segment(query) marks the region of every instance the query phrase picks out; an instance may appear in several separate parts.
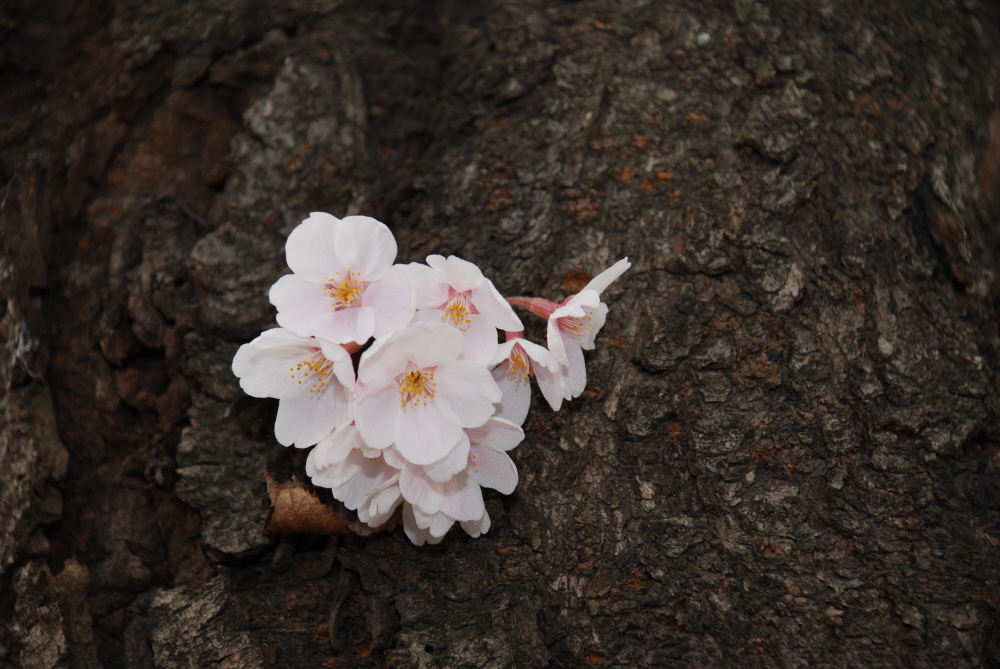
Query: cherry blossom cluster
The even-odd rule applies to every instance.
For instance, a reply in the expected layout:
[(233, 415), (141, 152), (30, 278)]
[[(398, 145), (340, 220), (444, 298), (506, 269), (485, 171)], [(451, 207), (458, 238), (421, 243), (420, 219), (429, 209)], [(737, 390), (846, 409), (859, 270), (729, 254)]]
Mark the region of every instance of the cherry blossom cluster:
[[(275, 435), (280, 444), (311, 449), (305, 469), (315, 486), (325, 487), (372, 528), (381, 526), (402, 503), (405, 534), (417, 545), (439, 542), (456, 521), (474, 538), (489, 530), (490, 522), (481, 491), (484, 486), (510, 495), (519, 480), (516, 466), (507, 453), (524, 439), (523, 425), (530, 405), (530, 377), (534, 377), (546, 401), (557, 411), (563, 401), (579, 396), (587, 383), (583, 351), (591, 349), (609, 310), (599, 295), (631, 265), (626, 259), (619, 261), (562, 304), (525, 297), (504, 298), (476, 265), (454, 256), (430, 255), (425, 263), (394, 264), (398, 246), (386, 225), (366, 216), (337, 217), (317, 211), (291, 232), (286, 243), (286, 259), (291, 271), (271, 287), (268, 298), (276, 308), (278, 326), (238, 349), (232, 368), (248, 395), (279, 399)], [(512, 303), (547, 319), (547, 347), (528, 341)], [(506, 343), (499, 344), (498, 331), (505, 332)]]

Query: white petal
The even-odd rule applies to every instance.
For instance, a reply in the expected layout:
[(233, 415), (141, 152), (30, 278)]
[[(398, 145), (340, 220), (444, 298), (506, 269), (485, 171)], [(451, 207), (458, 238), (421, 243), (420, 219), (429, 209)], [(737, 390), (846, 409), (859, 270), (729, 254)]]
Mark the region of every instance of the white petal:
[(329, 306), (325, 312), (317, 314), (310, 323), (310, 334), (341, 344), (354, 342), (363, 345), (371, 338), (375, 327), (375, 317), (374, 310), (366, 305), (358, 307), (349, 307), (335, 311)]
[(414, 545), (421, 546), (426, 543), (435, 544), (440, 543), (441, 537), (432, 537), (427, 529), (419, 528), (416, 523), (413, 509), (411, 505), (405, 504), (403, 510), (403, 517), (404, 531), (406, 535)]
[(508, 360), (514, 346), (517, 345), (520, 340), (515, 339), (499, 344), (493, 359), (490, 364), (490, 366), (498, 365)]
[(449, 284), (455, 291), (460, 292), (470, 291), (478, 288), (485, 279), (481, 271), (475, 264), (455, 256), (450, 256), (446, 259), (439, 255), (431, 255), (426, 259), (429, 266), (446, 276)]
[(443, 538), (454, 524), (454, 520), (444, 514), (440, 513), (436, 514), (428, 530), (432, 538), (440, 539)]
[(401, 412), (401, 403), (398, 385), (391, 378), (366, 386), (355, 402), (356, 423), (366, 444), (373, 448), (383, 449), (393, 444), (394, 438), (394, 426), (397, 415)]
[(367, 351), (362, 354), (358, 371), (358, 379), (360, 383), (365, 384), (380, 383), (386, 379), (391, 379), (404, 372), (408, 362), (404, 356), (401, 348), (398, 343), (405, 331), (397, 331), (382, 339), (375, 340)]
[(506, 419), (517, 425), (523, 425), (529, 410), (531, 397), (530, 380), (520, 374), (508, 374), (510, 367), (508, 362), (495, 367), (491, 374), (502, 392), (502, 399), (497, 403), (494, 416)]
[(498, 330), (485, 317), (479, 314), (470, 314), (466, 332), (464, 345), (461, 358), (472, 361), (483, 366), (489, 366), (495, 355), (498, 345)]
[(358, 470), (351, 479), (333, 491), (335, 498), (343, 502), (348, 509), (355, 510), (365, 502), (367, 498), (379, 485), (387, 475), (391, 475), (394, 471), (380, 460), (376, 461), (365, 459)]
[(340, 464), (345, 460), (352, 450), (363, 449), (365, 445), (356, 426), (351, 425), (338, 430), (323, 438), (310, 453), (310, 457), (315, 459), (315, 465), (319, 469)]
[(294, 274), (282, 276), (269, 290), (269, 300), (278, 310), (277, 321), (282, 327), (304, 336), (311, 336), (310, 327), (315, 319), (332, 312), (332, 306), (321, 283), (309, 282)]
[(395, 448), (389, 447), (381, 451), (383, 457), (388, 465), (397, 469), (402, 469), (405, 461)]
[[(441, 508), (441, 512), (450, 518), (459, 521), (474, 520), (480, 518), (485, 510), (481, 489), (475, 481), (463, 473), (454, 477), (451, 481), (444, 484), (444, 498)], [(433, 525), (431, 530), (434, 535)]]
[(584, 288), (584, 290), (591, 290), (600, 294), (614, 281), (630, 268), (631, 264), (626, 257), (619, 261), (609, 268), (605, 270), (591, 280)]
[(561, 337), (558, 319), (550, 316), (547, 325), (547, 344), (550, 351), (560, 364), (565, 365), (567, 361), (567, 353)]
[(483, 534), (487, 533), (491, 525), (490, 518), (488, 512), (484, 511), (483, 515), (480, 519), (473, 521), (463, 521), (461, 524), (462, 529), (473, 538), (477, 538)]
[(456, 329), (439, 322), (425, 322), (411, 325), (401, 332), (397, 339), (401, 354), (405, 359), (419, 368), (435, 367), (457, 359), (461, 353), (464, 346), (464, 336)]
[(582, 337), (580, 340), (580, 346), (586, 350), (593, 350), (596, 336), (605, 323), (608, 310), (607, 304), (601, 303), (594, 308), (588, 311), (586, 319), (582, 324)]
[(322, 284), (337, 273), (348, 269), (340, 261), (336, 251), (337, 245), (336, 239), (341, 223), (335, 216), (321, 212), (314, 212), (290, 233), (285, 246), (287, 264), (297, 276), (308, 282)]
[(560, 364), (555, 372), (550, 371), (547, 367), (540, 365), (534, 365), (533, 370), (535, 375), (535, 379), (543, 396), (550, 405), (553, 410), (557, 411), (561, 408), (561, 404), (566, 394), (566, 390), (563, 372), (563, 368)]
[(586, 367), (582, 350), (576, 338), (566, 333), (560, 333), (564, 347), (567, 353), (567, 362), (564, 373), (564, 381), (566, 389), (566, 399), (571, 399), (579, 396), (586, 387)]
[(518, 477), (516, 466), (506, 453), (482, 446), (473, 446), (470, 452), (469, 463), (467, 470), (470, 478), (475, 481), (481, 486), (494, 489), (504, 494), (511, 494), (517, 485)]
[(421, 468), (408, 464), (401, 470), (399, 482), (400, 491), (407, 502), (417, 508), (425, 514), (430, 515), (440, 511), (444, 496), (444, 484), (433, 480), (426, 476)]
[(449, 288), (446, 276), (442, 273), (436, 271), (426, 265), (416, 263), (412, 263), (406, 266), (409, 278), (413, 286), (415, 305), (417, 309), (437, 308), (445, 304), (449, 295)]
[(306, 472), (315, 486), (336, 489), (349, 481), (359, 470), (366, 460), (361, 456), (359, 451), (351, 451), (343, 461), (337, 464), (324, 467), (317, 465), (316, 451), (314, 448), (310, 453), (306, 463)]
[(376, 281), (382, 278), (395, 259), (398, 247), (390, 230), (382, 223), (370, 217), (364, 216), (349, 216), (342, 219), (336, 238), (338, 255), (345, 266), (360, 274), (363, 281)]
[(487, 446), (496, 450), (508, 451), (514, 448), (523, 441), (525, 435), (522, 429), (517, 424), (499, 417), (494, 417), (481, 427), (467, 429), (466, 432), (472, 444), (476, 445)]
[(540, 366), (544, 366), (552, 372), (557, 372), (561, 369), (561, 364), (555, 356), (546, 348), (525, 339), (515, 340), (532, 361), (534, 369)]
[(246, 393), (255, 397), (272, 397), (279, 398), (297, 394), (299, 390), (298, 380), (302, 380), (293, 368), (298, 364), (314, 357), (318, 344), (316, 340), (300, 337), (282, 328), (276, 328), (264, 332), (252, 342), (242, 345), (234, 357), (232, 368), (235, 375), (240, 378), (240, 384)]
[(431, 464), (447, 456), (463, 437), (461, 427), (446, 420), (436, 406), (436, 400), (425, 406), (407, 406), (397, 413), (394, 422), (394, 431), (395, 447), (406, 460), (414, 464), (423, 465)]
[(502, 396), (499, 388), (487, 368), (469, 361), (460, 360), (442, 365), (435, 371), (436, 394), (435, 401), (447, 405), (459, 419), (461, 427), (477, 427), (483, 424), (493, 415), (494, 409), (493, 404), (500, 401)]
[(336, 410), (334, 392), (322, 392), (314, 394), (302, 394), (298, 396), (279, 400), (279, 406), (275, 425), (275, 436), (281, 445), (288, 446), (293, 444), (298, 448), (305, 448), (315, 444), (330, 433), (336, 425)]
[(435, 463), (423, 467), (424, 473), (431, 479), (438, 482), (445, 482), (451, 479), (455, 475), (465, 469), (468, 459), (470, 447), (470, 440), (463, 431), (463, 437), (457, 446), (443, 459)]
[(502, 297), (490, 280), (484, 279), (483, 283), (472, 291), (472, 302), (476, 309), (495, 327), (506, 331), (517, 332), (523, 330), (523, 325), (508, 302)]
[(362, 297), (364, 305), (374, 310), (374, 336), (379, 339), (395, 330), (403, 329), (410, 321), (414, 315), (413, 289), (404, 266), (397, 265), (389, 268), (381, 280), (372, 283), (364, 292)]

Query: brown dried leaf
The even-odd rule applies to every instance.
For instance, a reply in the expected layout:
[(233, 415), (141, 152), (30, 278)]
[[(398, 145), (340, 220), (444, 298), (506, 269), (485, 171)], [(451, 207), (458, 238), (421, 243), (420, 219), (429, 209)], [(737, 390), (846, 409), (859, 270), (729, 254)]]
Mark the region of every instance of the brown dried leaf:
[(264, 528), (269, 532), (281, 534), (301, 534), (332, 535), (355, 534), (361, 536), (368, 536), (383, 531), (393, 531), (399, 524), (401, 514), (397, 511), (389, 521), (377, 528), (372, 528), (358, 520), (356, 513), (349, 510), (340, 502), (336, 500), (325, 502), (304, 483), (293, 481), (279, 484), (269, 473), (265, 473), (268, 494), (273, 508)]

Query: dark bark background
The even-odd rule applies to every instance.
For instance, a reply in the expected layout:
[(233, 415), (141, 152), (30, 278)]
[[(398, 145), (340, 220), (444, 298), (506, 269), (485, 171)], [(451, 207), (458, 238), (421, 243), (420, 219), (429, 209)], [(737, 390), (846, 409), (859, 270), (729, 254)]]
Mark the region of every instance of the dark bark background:
[[(225, 0), (8, 0), (0, 12), (0, 666), (41, 668), (206, 667), (1000, 667), (1000, 336), (1000, 13), (993, 3), (971, 0), (497, 1)], [(477, 541), (456, 530), (439, 546), (414, 548), (400, 530), (370, 537), (269, 536), (264, 471), (285, 482), (302, 476), (303, 453), (286, 451), (273, 440), (274, 402), (244, 397), (228, 367), (235, 349), (274, 323), (266, 288), (284, 272), (283, 238), (311, 210), (372, 214), (393, 228), (403, 262), (454, 253), (479, 263), (503, 292), (561, 299), (621, 256), (635, 266), (605, 294), (612, 309), (589, 366), (588, 391), (557, 414), (536, 401), (515, 459), (522, 478), (515, 495), (487, 497), (493, 528)]]

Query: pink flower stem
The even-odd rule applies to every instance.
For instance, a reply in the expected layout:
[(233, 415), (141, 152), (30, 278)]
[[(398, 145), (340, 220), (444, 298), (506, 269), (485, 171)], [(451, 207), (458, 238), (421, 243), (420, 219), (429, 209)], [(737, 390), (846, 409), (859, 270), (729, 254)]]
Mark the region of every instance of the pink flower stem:
[(549, 317), (560, 305), (541, 298), (515, 297), (510, 297), (505, 299), (512, 305), (525, 308), (534, 314), (547, 320)]

